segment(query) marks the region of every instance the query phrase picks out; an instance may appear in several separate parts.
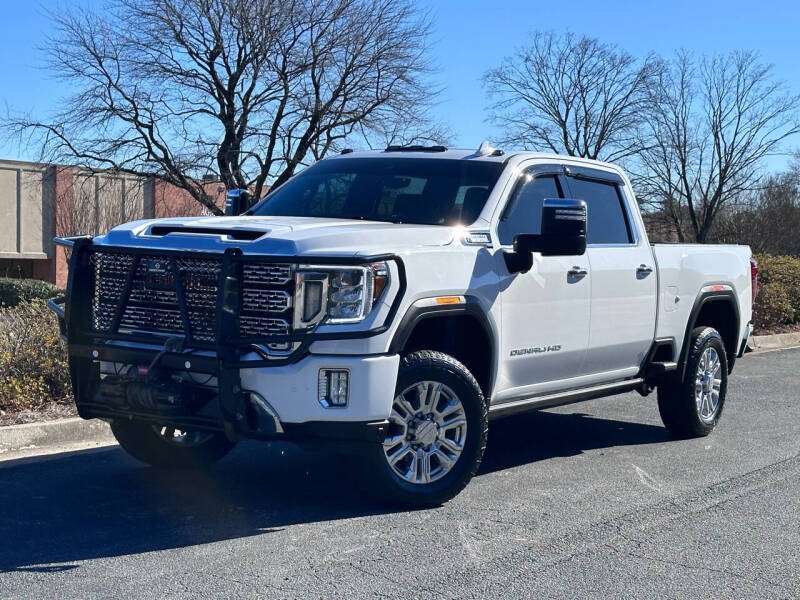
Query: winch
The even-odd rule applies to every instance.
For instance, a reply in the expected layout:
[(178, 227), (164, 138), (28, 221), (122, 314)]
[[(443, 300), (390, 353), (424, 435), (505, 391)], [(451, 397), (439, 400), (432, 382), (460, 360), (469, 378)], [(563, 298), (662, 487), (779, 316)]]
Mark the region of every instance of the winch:
[(126, 408), (138, 411), (163, 413), (184, 413), (196, 411), (211, 399), (215, 393), (211, 390), (195, 384), (182, 374), (161, 369), (154, 377), (146, 369), (135, 365), (127, 365), (121, 375), (106, 375), (101, 381), (97, 391), (97, 400), (117, 408)]

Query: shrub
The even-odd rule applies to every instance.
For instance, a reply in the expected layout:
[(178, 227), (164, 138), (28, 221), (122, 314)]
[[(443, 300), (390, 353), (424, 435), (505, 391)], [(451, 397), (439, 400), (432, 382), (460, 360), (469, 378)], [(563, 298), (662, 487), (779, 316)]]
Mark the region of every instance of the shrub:
[(760, 284), (759, 291), (754, 310), (754, 319), (755, 329), (760, 332), (780, 329), (794, 323), (794, 314), (787, 289), (779, 284), (771, 282)]
[(56, 319), (43, 300), (32, 300), (11, 308), (0, 308), (0, 409), (11, 412), (28, 409), (37, 409), (51, 403), (64, 403), (72, 400), (65, 348), (59, 336)]
[(757, 330), (771, 330), (780, 329), (800, 322), (800, 258), (761, 254), (756, 256), (759, 263), (759, 290), (754, 309), (754, 321)]
[(63, 292), (56, 286), (48, 282), (32, 279), (24, 279), (0, 278), (0, 307), (12, 307), (16, 306), (22, 302), (38, 299), (49, 299), (59, 295)]

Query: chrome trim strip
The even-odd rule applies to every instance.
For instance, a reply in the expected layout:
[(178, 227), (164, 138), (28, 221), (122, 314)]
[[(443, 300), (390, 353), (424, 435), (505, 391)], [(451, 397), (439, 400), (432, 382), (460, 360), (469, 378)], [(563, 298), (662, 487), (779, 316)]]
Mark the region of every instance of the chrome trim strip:
[(249, 391), (251, 401), (267, 415), (272, 419), (274, 424), (276, 433), (282, 434), (284, 431), (280, 420), (277, 413), (273, 407), (259, 394), (257, 392)]
[[(488, 230), (466, 230), (461, 237), (461, 243), (465, 246), (492, 247), (491, 232)], [(480, 236), (485, 236), (485, 240), (472, 239), (482, 237)]]

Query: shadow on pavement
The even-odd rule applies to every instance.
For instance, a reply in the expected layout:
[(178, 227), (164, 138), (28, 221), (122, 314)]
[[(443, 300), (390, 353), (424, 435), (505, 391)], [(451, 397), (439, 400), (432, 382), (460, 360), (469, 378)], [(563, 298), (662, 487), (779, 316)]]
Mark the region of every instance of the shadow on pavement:
[(636, 445), (667, 442), (670, 438), (665, 428), (661, 426), (599, 418), (580, 412), (566, 414), (537, 411), (494, 420), (490, 423), (487, 450), (478, 475), (496, 471), (555, 457), (573, 456), (588, 450), (619, 446)]
[[(387, 512), (365, 492), (369, 484), (369, 474), (332, 454), (306, 453), (289, 444), (244, 443), (210, 471), (165, 472), (141, 466), (116, 447), (110, 450), (72, 453), (61, 458), (35, 461), (29, 459), (0, 463), (0, 571), (54, 572), (73, 568), (73, 561), (177, 548), (268, 533), (287, 525), (325, 521)], [(479, 475), (558, 456), (570, 456), (589, 449), (663, 442), (668, 438), (661, 427), (591, 417), (587, 415), (540, 412), (492, 422), (487, 452)]]

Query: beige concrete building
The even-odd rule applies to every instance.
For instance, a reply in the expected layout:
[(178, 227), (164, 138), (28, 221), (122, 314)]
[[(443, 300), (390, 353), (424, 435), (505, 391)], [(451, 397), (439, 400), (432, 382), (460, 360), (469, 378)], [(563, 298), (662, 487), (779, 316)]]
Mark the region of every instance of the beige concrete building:
[(54, 216), (51, 205), (47, 200), (53, 186), (52, 176), (47, 167), (35, 164), (11, 161), (0, 161), (0, 276), (26, 276), (50, 280), (45, 266), (52, 257), (52, 244), (47, 241), (55, 235)]
[[(63, 287), (66, 283), (66, 252), (52, 243), (53, 237), (80, 234), (100, 235), (117, 224), (137, 219), (170, 216), (187, 216), (203, 214), (204, 209), (185, 192), (158, 178), (108, 172), (93, 172), (62, 166), (0, 159), (0, 277), (22, 277), (46, 280)], [(224, 187), (216, 182), (209, 182), (206, 189), (221, 207), (224, 202)]]

